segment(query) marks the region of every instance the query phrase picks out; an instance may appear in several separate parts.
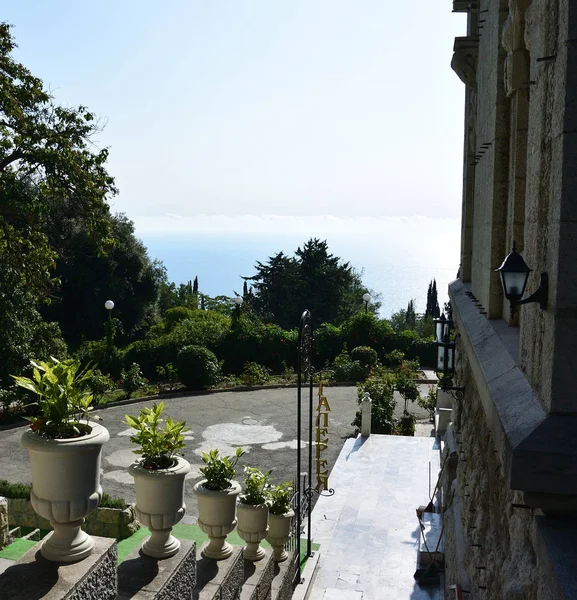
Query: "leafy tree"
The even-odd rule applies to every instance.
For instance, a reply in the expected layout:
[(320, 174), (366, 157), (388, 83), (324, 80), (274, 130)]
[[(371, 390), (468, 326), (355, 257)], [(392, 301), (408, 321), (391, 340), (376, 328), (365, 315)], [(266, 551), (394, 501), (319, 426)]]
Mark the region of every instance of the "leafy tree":
[(7, 373), (19, 372), (31, 356), (47, 359), (46, 352), (55, 352), (60, 338), (57, 325), (45, 325), (38, 312), (38, 305), (49, 300), (54, 280), (52, 271), (57, 255), (46, 233), (46, 225), (50, 210), (57, 206), (62, 215), (74, 214), (86, 234), (98, 242), (99, 252), (105, 252), (109, 241), (107, 196), (115, 194), (114, 182), (104, 168), (108, 153), (107, 149), (96, 150), (91, 138), (99, 129), (94, 117), (85, 107), (65, 108), (56, 105), (53, 98), (44, 88), (41, 80), (33, 76), (26, 67), (14, 60), (12, 53), (16, 46), (7, 24), (0, 22), (0, 346), (4, 355), (0, 367), (0, 382), (7, 382)]
[(427, 299), (426, 308), (424, 316), (425, 318), (429, 317), (436, 318), (440, 316), (440, 310), (438, 302), (438, 297), (436, 284), (436, 280), (434, 279), (429, 285), (427, 293)]
[[(52, 303), (41, 311), (47, 319), (58, 322), (68, 343), (74, 348), (84, 339), (97, 339), (104, 334), (105, 311), (103, 304), (109, 298), (115, 302), (113, 316), (119, 320), (127, 337), (132, 338), (151, 322), (159, 289), (164, 273), (163, 265), (151, 261), (143, 244), (134, 236), (134, 224), (123, 214), (107, 217), (110, 236), (109, 250), (105, 253), (98, 252), (98, 243), (86, 235), (80, 224), (73, 219), (62, 221), (60, 229), (56, 220), (48, 235), (53, 245), (59, 253), (54, 271), (61, 283), (52, 290)], [(68, 234), (61, 238), (58, 233), (64, 225)]]
[(253, 282), (254, 298), (251, 303), (256, 313), (263, 319), (273, 321), (285, 328), (291, 328), (298, 324), (302, 311), (308, 308), (312, 313), (316, 323), (338, 323), (352, 316), (362, 307), (362, 294), (367, 290), (362, 284), (359, 274), (347, 263), (329, 253), (327, 242), (315, 238), (310, 240), (296, 250), (295, 256), (290, 257), (281, 252), (269, 258), (268, 263), (256, 262), (256, 275), (243, 279)]
[(415, 303), (414, 299), (411, 299), (408, 304), (407, 309), (405, 313), (405, 321), (408, 328), (413, 329), (415, 328), (416, 321), (417, 317), (415, 309)]

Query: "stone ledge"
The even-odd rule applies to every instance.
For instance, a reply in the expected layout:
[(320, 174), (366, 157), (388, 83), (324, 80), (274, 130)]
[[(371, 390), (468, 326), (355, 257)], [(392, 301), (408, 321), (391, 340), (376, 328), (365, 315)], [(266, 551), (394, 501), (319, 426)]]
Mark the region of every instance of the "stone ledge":
[(38, 543), (26, 553), (12, 566), (8, 567), (0, 577), (0, 599), (5, 600), (34, 600), (44, 598), (52, 600), (117, 600), (117, 577), (116, 573), (117, 557), (116, 541), (108, 538), (94, 537), (95, 545), (91, 554), (81, 562), (65, 564), (48, 561), (41, 556)]
[(175, 556), (161, 560), (146, 556), (140, 552), (140, 547), (129, 555), (118, 568), (118, 600), (128, 599), (141, 600), (180, 600), (186, 598), (191, 598), (196, 581), (196, 543), (188, 540), (181, 540), (181, 548)]
[(495, 446), (499, 453), (504, 474), (510, 488), (549, 497), (552, 506), (541, 506), (545, 510), (555, 511), (555, 495), (577, 495), (577, 417), (547, 414), (522, 371), (516, 363), (495, 329), (466, 295), (467, 289), (460, 280), (456, 280), (449, 285), (449, 294), (453, 310), (453, 317), (460, 333), (461, 350), (467, 355)]
[(193, 595), (193, 600), (232, 600), (238, 597), (244, 581), (244, 561), (242, 548), (235, 547), (232, 555), (226, 559), (218, 561), (203, 557), (201, 553), (202, 548), (197, 551), (197, 580)]
[(577, 579), (575, 575), (577, 571), (577, 559), (574, 548), (577, 534), (577, 522), (566, 519), (553, 519), (541, 516), (535, 517), (536, 527), (534, 534), (534, 546), (536, 550), (538, 562), (543, 565), (542, 570), (549, 575), (549, 589), (555, 592), (553, 597), (561, 599), (572, 599), (577, 598)]

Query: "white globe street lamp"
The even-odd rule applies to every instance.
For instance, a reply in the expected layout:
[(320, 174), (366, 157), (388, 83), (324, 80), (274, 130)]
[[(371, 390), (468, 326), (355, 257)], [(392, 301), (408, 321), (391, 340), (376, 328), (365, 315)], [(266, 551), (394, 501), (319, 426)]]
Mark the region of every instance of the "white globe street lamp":
[(369, 293), (365, 293), (362, 298), (365, 303), (365, 312), (368, 312), (368, 303), (370, 302), (371, 298), (370, 294)]

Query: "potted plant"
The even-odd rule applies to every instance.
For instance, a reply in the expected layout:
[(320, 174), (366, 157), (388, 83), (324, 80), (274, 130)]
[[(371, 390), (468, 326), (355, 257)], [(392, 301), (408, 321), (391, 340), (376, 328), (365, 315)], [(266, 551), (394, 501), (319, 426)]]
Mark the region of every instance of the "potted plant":
[(82, 369), (78, 360), (59, 361), (53, 357), (50, 362), (32, 361), (33, 377), (13, 376), (18, 386), (36, 395), (39, 414), (30, 418), (30, 429), (23, 434), (21, 444), (29, 450), (32, 472), (31, 504), (39, 515), (49, 520), (53, 530), (42, 542), (41, 553), (46, 559), (61, 562), (74, 562), (89, 556), (94, 545), (94, 541), (81, 527), (86, 516), (98, 507), (103, 493), (100, 484), (101, 447), (109, 438), (109, 432), (103, 427), (87, 417), (93, 397), (85, 384), (92, 373), (90, 369)]
[(285, 544), (289, 541), (291, 521), (294, 516), (294, 512), (291, 507), (292, 494), (293, 488), (290, 482), (285, 482), (269, 489), (268, 493), (269, 513), (269, 529), (266, 539), (272, 546), (274, 553), (274, 560), (277, 562), (282, 562), (287, 559), (288, 555), (284, 548)]
[(255, 561), (262, 559), (265, 555), (265, 551), (260, 546), (260, 542), (265, 538), (268, 528), (269, 508), (267, 504), (267, 484), (271, 471), (264, 473), (258, 468), (244, 466), (245, 486), (244, 491), (239, 497), (239, 502), (237, 507), (238, 523), (238, 532), (241, 538), (247, 543), (244, 553), (244, 559)]
[(143, 408), (138, 417), (126, 415), (125, 423), (136, 430), (136, 434), (130, 437), (131, 441), (140, 447), (133, 452), (142, 456), (128, 468), (135, 481), (136, 501), (136, 518), (151, 530), (151, 536), (143, 543), (142, 552), (146, 555), (157, 558), (165, 558), (175, 555), (180, 547), (180, 541), (171, 535), (172, 527), (182, 519), (185, 513), (184, 492), (185, 475), (190, 471), (190, 464), (180, 456), (180, 451), (184, 446), (185, 422), (174, 421), (168, 416), (161, 427), (164, 402), (153, 404), (152, 408)]
[(233, 550), (232, 546), (226, 542), (226, 536), (236, 527), (236, 499), (241, 490), (239, 483), (233, 480), (235, 476), (235, 468), (239, 459), (244, 453), (241, 448), (237, 448), (234, 456), (221, 456), (217, 449), (210, 450), (209, 453), (202, 453), (202, 459), (205, 464), (200, 470), (204, 478), (194, 486), (193, 490), (198, 499), (198, 523), (200, 527), (209, 537), (209, 543), (203, 547), (201, 552), (204, 557), (219, 560), (227, 558), (232, 554)]

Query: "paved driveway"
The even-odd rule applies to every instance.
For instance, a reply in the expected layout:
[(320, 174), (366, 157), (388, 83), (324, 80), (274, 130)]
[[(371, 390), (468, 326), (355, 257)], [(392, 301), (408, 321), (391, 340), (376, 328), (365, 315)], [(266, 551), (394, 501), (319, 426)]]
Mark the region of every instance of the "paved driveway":
[[(223, 454), (233, 454), (238, 446), (246, 451), (239, 464), (259, 467), (264, 470), (273, 469), (273, 482), (280, 482), (294, 479), (296, 472), (296, 388), (284, 388), (242, 392), (223, 392), (164, 400), (166, 414), (177, 420), (185, 420), (191, 430), (188, 434), (184, 456), (191, 464), (192, 468), (187, 478), (187, 515), (196, 517), (196, 502), (191, 488), (201, 477), (199, 469), (202, 465), (201, 452), (217, 447)], [(103, 419), (102, 424), (110, 431), (110, 441), (103, 447), (102, 484), (104, 491), (114, 496), (120, 496), (131, 502), (135, 499), (132, 479), (125, 470), (137, 456), (132, 451), (134, 446), (129, 439), (131, 431), (123, 422), (125, 414), (137, 415), (141, 407), (150, 405), (152, 401), (116, 406), (96, 411)], [(328, 461), (328, 466), (331, 470), (345, 441), (355, 430), (351, 425), (357, 408), (355, 387), (331, 387), (324, 390), (331, 409), (329, 421), (329, 445), (322, 457)], [(7, 479), (12, 482), (31, 482), (28, 454), (19, 444), (23, 428), (0, 431), (0, 479)], [(410, 408), (422, 419), (424, 413), (415, 405)], [(303, 451), (303, 472), (307, 469), (306, 455)], [(304, 423), (302, 441), (308, 439)], [(238, 468), (238, 479), (242, 481), (242, 468)], [(319, 398), (314, 398), (315, 407)]]

